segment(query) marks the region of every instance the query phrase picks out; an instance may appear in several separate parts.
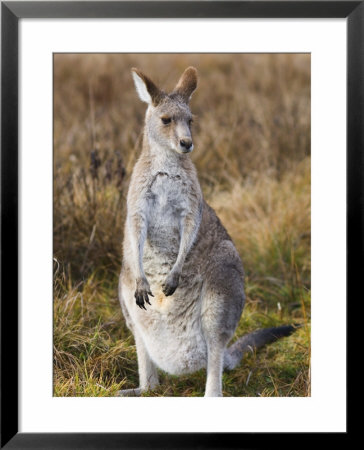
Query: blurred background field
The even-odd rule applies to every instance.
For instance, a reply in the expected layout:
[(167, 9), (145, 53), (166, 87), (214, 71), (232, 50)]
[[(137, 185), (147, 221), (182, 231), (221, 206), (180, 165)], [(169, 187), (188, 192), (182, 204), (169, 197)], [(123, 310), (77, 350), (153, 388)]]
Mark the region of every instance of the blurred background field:
[[(122, 242), (128, 181), (134, 164), (139, 155), (145, 106), (137, 97), (130, 73), (131, 66), (140, 68), (165, 90), (172, 90), (180, 75), (187, 66), (194, 65), (199, 71), (199, 86), (191, 101), (191, 108), (196, 117), (193, 128), (195, 150), (192, 154), (206, 200), (217, 212), (239, 250), (245, 268), (247, 303), (235, 336), (240, 336), (257, 328), (290, 323), (303, 324), (293, 335), (246, 356), (239, 367), (223, 376), (224, 396), (310, 396), (310, 56), (302, 54), (191, 55), (125, 54), (56, 54), (54, 58), (54, 396), (113, 396), (118, 389), (136, 387), (138, 383), (136, 351), (133, 339), (125, 324), (117, 298), (118, 275), (121, 267)], [(182, 396), (202, 396), (204, 392), (205, 370), (192, 375), (176, 377), (161, 373), (161, 386), (154, 392), (145, 395)]]

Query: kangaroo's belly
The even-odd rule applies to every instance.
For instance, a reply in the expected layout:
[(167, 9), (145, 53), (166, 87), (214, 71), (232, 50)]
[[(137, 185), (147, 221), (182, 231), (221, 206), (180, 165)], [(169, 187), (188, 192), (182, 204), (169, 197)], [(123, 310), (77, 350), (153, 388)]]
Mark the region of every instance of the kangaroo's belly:
[[(183, 298), (187, 293), (182, 288), (179, 293), (169, 297), (165, 297), (163, 293), (157, 292), (155, 298), (151, 299), (152, 306), (148, 308), (150, 316), (147, 325), (144, 321), (140, 321), (138, 328), (151, 358), (157, 366), (168, 373), (176, 375), (186, 373), (190, 373), (206, 366), (207, 350), (200, 319), (200, 303), (197, 298), (193, 303), (191, 298)], [(140, 319), (142, 314), (138, 313)]]
[(147, 305), (147, 312), (135, 306), (134, 299), (131, 305), (136, 315), (135, 320), (149, 354), (158, 367), (171, 374), (176, 374), (190, 373), (206, 366), (206, 346), (201, 325), (200, 315), (201, 302), (202, 278), (196, 271), (192, 264), (185, 263), (178, 287), (173, 296), (165, 296), (162, 287), (177, 257), (179, 244), (179, 238), (175, 236), (176, 242), (174, 248), (169, 239), (167, 248), (162, 245), (156, 246), (153, 241), (146, 242), (143, 259), (144, 269), (154, 297), (150, 297), (151, 305)]
[(168, 373), (176, 375), (194, 372), (206, 366), (207, 354), (207, 348), (200, 324), (196, 322), (188, 323), (186, 322), (176, 325), (171, 316), (170, 321), (160, 318), (155, 318), (154, 328), (154, 332), (150, 329), (141, 330), (142, 337), (149, 354), (154, 363), (160, 368)]
[(143, 340), (145, 346), (152, 360), (158, 367), (167, 372), (175, 375), (194, 372), (206, 366), (207, 350), (201, 322), (201, 302), (202, 278), (196, 274), (182, 275), (177, 289), (173, 295), (165, 296), (161, 287), (169, 270), (163, 272), (157, 268), (148, 278), (154, 297), (149, 297), (151, 305), (146, 305), (147, 310), (141, 309), (136, 305), (134, 295), (134, 287), (130, 285), (121, 286), (123, 299), (134, 326)]

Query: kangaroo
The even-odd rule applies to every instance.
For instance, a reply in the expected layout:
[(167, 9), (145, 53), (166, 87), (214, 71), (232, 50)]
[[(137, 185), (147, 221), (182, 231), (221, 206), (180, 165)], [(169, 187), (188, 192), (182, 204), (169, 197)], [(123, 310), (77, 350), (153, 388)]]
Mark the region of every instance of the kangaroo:
[(239, 339), (231, 347), (227, 346), (235, 331), (245, 303), (243, 266), (239, 255), (228, 233), (213, 210), (204, 200), (194, 165), (189, 155), (194, 147), (191, 132), (192, 116), (189, 105), (191, 97), (197, 86), (197, 70), (190, 66), (183, 73), (173, 91), (169, 94), (161, 90), (140, 70), (133, 68), (132, 74), (137, 92), (141, 100), (148, 105), (145, 118), (142, 151), (132, 173), (127, 199), (127, 215), (125, 225), (122, 268), (119, 281), (119, 298), (127, 325), (133, 333), (136, 345), (140, 384), (138, 388), (119, 391), (118, 396), (139, 395), (158, 386), (158, 368), (175, 375), (194, 372), (202, 368), (207, 368), (205, 396), (222, 396), (222, 373), (224, 368), (233, 369), (240, 361), (248, 348), (257, 348), (282, 336), (288, 336), (294, 329), (293, 325), (255, 331)]

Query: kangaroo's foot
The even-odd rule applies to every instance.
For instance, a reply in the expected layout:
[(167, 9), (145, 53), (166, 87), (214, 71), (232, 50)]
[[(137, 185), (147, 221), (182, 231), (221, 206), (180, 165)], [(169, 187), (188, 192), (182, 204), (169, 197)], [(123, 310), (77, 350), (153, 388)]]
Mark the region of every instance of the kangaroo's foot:
[(116, 396), (124, 397), (135, 396), (141, 396), (142, 392), (146, 392), (140, 388), (136, 388), (134, 389), (126, 389), (118, 391), (117, 390)]

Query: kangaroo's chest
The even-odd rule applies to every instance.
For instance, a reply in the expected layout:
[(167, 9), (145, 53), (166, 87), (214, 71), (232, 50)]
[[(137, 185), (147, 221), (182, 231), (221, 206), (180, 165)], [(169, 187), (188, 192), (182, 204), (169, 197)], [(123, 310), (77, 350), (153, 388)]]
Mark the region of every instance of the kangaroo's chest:
[(188, 197), (188, 186), (182, 174), (170, 174), (166, 172), (159, 171), (155, 176), (147, 192), (148, 212), (148, 226), (147, 239), (150, 245), (162, 249), (166, 247), (172, 250), (178, 248), (180, 235), (181, 220), (188, 210), (189, 206)]
[(170, 174), (166, 172), (160, 171), (154, 177), (147, 194), (151, 217), (159, 223), (162, 223), (164, 218), (168, 218), (167, 223), (174, 218), (178, 219), (188, 207), (188, 188), (187, 183), (182, 174)]

